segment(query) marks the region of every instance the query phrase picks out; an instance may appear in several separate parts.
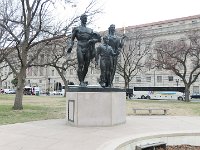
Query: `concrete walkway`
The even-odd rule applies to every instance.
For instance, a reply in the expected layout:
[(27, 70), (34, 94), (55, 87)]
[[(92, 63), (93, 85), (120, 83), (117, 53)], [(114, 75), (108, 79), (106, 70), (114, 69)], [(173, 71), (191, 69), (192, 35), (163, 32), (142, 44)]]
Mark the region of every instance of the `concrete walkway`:
[(128, 139), (134, 138), (147, 135), (147, 136), (159, 134), (182, 133), (200, 133), (200, 117), (171, 116), (128, 116), (126, 120), (126, 124), (121, 125), (112, 127), (75, 127), (67, 126), (64, 119), (52, 120), (37, 121), (24, 123), (20, 123), (8, 125), (4, 125), (0, 126), (0, 150), (103, 150), (107, 149), (112, 150), (115, 146)]

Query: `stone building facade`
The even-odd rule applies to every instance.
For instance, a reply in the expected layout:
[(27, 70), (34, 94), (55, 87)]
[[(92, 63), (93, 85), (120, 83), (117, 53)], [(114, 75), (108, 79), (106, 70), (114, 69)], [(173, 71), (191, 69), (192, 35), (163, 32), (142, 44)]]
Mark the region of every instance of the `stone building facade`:
[[(129, 27), (127, 28), (132, 28), (133, 31), (135, 28), (143, 30), (149, 36), (154, 34), (155, 37), (153, 39), (153, 45), (159, 43), (163, 40), (170, 40), (179, 39), (186, 40), (186, 34), (191, 30), (199, 30), (200, 28), (200, 15), (194, 15), (196, 16), (192, 16), (174, 19), (163, 21), (146, 24), (144, 24), (136, 26)], [(180, 78), (171, 72), (157, 68), (148, 71), (144, 73), (139, 74), (135, 76), (133, 80), (130, 84), (130, 88), (141, 86), (147, 87), (162, 86), (171, 87), (169, 86), (176, 87), (184, 87), (184, 85)], [(198, 78), (197, 80), (191, 87), (190, 92), (193, 93), (200, 93), (200, 87), (199, 89), (200, 84), (200, 80)], [(116, 75), (119, 79), (119, 83), (123, 83), (123, 80), (120, 80), (120, 77)]]

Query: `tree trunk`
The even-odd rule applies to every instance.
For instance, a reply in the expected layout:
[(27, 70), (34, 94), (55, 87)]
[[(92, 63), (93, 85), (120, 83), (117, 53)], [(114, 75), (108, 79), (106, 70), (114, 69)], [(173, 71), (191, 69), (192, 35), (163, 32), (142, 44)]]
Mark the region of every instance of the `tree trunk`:
[(22, 67), (20, 71), (20, 74), (19, 72), (17, 79), (18, 77), (18, 82), (17, 86), (15, 99), (13, 109), (16, 110), (22, 110), (23, 108), (22, 101), (23, 97), (23, 93), (25, 84), (26, 72), (26, 68), (24, 67)]
[(63, 73), (58, 67), (54, 66), (56, 69), (58, 73), (63, 81), (65, 86), (64, 97), (66, 97), (66, 93), (68, 88), (68, 82), (65, 77)]
[(65, 88), (64, 97), (66, 97), (66, 93), (68, 90), (68, 81), (67, 80), (63, 80), (64, 82)]
[(125, 89), (129, 88), (129, 84), (128, 79), (124, 78), (125, 83), (124, 86)]
[(187, 85), (185, 85), (185, 101), (188, 102), (190, 101), (190, 87)]

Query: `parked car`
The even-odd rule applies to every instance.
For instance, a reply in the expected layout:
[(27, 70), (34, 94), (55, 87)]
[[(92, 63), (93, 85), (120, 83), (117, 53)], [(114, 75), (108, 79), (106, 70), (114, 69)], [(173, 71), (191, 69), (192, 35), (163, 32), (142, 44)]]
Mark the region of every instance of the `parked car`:
[(200, 98), (200, 94), (194, 94), (190, 95), (191, 100), (193, 98)]
[(4, 89), (4, 93), (7, 94), (15, 94), (17, 92), (15, 90), (11, 89)]
[(54, 91), (50, 92), (50, 95), (62, 95), (63, 93), (59, 91)]

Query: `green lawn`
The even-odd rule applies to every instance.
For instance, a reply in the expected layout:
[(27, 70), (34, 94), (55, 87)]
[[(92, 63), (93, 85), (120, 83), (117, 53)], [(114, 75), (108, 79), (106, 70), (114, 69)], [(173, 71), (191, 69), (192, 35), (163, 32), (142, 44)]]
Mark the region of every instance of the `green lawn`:
[(0, 94), (0, 125), (5, 124), (10, 124), (14, 123), (31, 121), (42, 120), (51, 119), (64, 118), (65, 116), (65, 104), (66, 106), (65, 99), (67, 99), (63, 97), (59, 97), (37, 96), (24, 96), (23, 103), (23, 110), (12, 110), (12, 108), (14, 101), (14, 95), (12, 95)]
[[(14, 97), (15, 95), (0, 94), (0, 125), (6, 124), (10, 124), (24, 122), (40, 120), (65, 118), (65, 114), (66, 114), (65, 110), (66, 104), (66, 98), (57, 96), (24, 96), (23, 101), (23, 105), (24, 109), (22, 110), (12, 110), (12, 108), (14, 101)], [(180, 101), (167, 101), (145, 100), (127, 100), (127, 115), (134, 115), (132, 109), (133, 108), (168, 108), (169, 110), (168, 115), (187, 116), (200, 116), (200, 102), (190, 102), (188, 103)], [(146, 115), (148, 114), (147, 112)]]
[(200, 116), (200, 102), (187, 102), (171, 100), (167, 101), (149, 100), (127, 100), (127, 115), (132, 115), (133, 113), (132, 108), (168, 108), (169, 110), (168, 115), (179, 116)]

